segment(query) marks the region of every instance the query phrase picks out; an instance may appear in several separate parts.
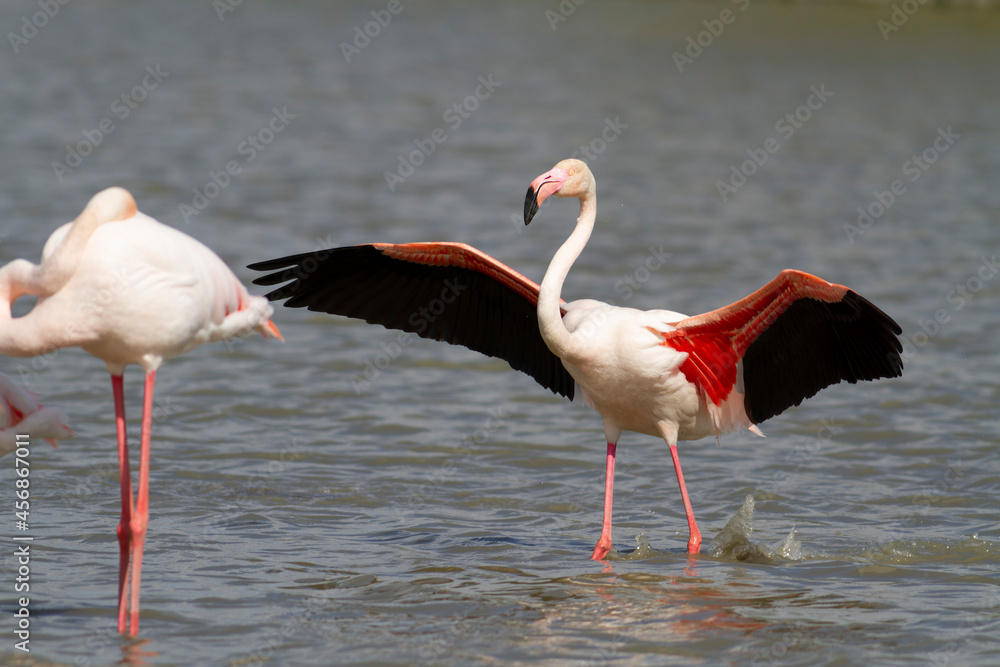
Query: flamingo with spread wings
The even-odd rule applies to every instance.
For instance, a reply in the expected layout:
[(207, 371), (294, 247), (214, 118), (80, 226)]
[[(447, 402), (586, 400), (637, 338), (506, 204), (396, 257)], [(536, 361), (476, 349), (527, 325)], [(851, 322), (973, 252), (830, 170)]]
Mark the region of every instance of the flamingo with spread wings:
[[(273, 309), (264, 298), (251, 295), (216, 254), (196, 240), (138, 211), (132, 195), (122, 188), (109, 188), (95, 195), (78, 218), (54, 231), (45, 245), (39, 266), (19, 258), (0, 268), (0, 354), (18, 357), (37, 356), (59, 348), (77, 346), (104, 361), (111, 375), (115, 411), (120, 472), (122, 512), (118, 530), (119, 549), (118, 632), (138, 634), (142, 559), (149, 516), (150, 443), (155, 375), (162, 362), (206, 343), (254, 333), (281, 338), (269, 318)], [(145, 374), (138, 485), (134, 496), (126, 437), (123, 383), (124, 367), (129, 364), (140, 364)], [(31, 312), (13, 319), (10, 306), (24, 294), (40, 297)]]
[(614, 468), (617, 443), (624, 430), (661, 437), (669, 447), (689, 527), (688, 552), (698, 553), (701, 541), (677, 453), (677, 443), (746, 427), (759, 434), (756, 426), (831, 384), (900, 376), (902, 369), (900, 327), (875, 305), (849, 289), (796, 270), (785, 270), (765, 286), (734, 304), (693, 318), (666, 310), (643, 311), (587, 300), (564, 303), (559, 296), (566, 276), (588, 241), (596, 220), (596, 182), (586, 163), (569, 158), (535, 179), (528, 188), (523, 215), (527, 226), (548, 196), (579, 198), (580, 212), (574, 231), (553, 257), (540, 286), (480, 251), (460, 243), (373, 244), (316, 251), (252, 264), (249, 269), (275, 272), (255, 279), (256, 285), (282, 285), (267, 295), (271, 300), (288, 299), (284, 305), (347, 316), (463, 346), (505, 360), (552, 391), (596, 408), (603, 420), (607, 446), (603, 529), (591, 558), (604, 559), (612, 548), (611, 529)]

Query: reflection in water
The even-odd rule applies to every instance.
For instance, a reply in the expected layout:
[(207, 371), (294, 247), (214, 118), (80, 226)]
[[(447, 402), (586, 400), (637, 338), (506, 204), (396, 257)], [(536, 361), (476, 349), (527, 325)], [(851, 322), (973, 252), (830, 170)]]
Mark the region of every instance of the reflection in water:
[(160, 654), (155, 651), (148, 651), (143, 649), (153, 641), (150, 639), (133, 639), (123, 638), (121, 646), (122, 659), (117, 663), (137, 667), (143, 667), (150, 664), (147, 659), (153, 658)]

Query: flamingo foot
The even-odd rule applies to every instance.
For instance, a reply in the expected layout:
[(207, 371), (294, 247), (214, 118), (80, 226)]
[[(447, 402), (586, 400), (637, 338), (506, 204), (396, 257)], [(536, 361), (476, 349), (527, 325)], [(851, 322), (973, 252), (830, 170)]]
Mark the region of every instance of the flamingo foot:
[(690, 535), (687, 546), (688, 552), (690, 554), (696, 554), (700, 553), (700, 548), (702, 541), (701, 534), (697, 530)]
[(602, 536), (596, 545), (591, 558), (593, 560), (605, 560), (607, 555), (612, 549), (612, 543), (609, 537)]

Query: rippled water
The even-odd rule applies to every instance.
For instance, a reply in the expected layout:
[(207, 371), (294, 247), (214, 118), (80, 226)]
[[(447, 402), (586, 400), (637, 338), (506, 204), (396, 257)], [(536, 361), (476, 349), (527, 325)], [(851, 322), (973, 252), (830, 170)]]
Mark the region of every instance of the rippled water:
[[(114, 183), (131, 188), (144, 211), (208, 243), (249, 283), (249, 262), (322, 246), (376, 241), (457, 240), (475, 245), (537, 280), (575, 217), (574, 203), (553, 203), (526, 232), (514, 224), (529, 180), (584, 145), (599, 185), (599, 220), (592, 242), (570, 275), (564, 296), (696, 313), (732, 302), (791, 266), (849, 285), (889, 312), (905, 329), (907, 368), (901, 380), (835, 387), (763, 424), (767, 440), (739, 434), (681, 445), (681, 456), (706, 547), (696, 558), (685, 555), (686, 527), (667, 448), (651, 438), (626, 434), (619, 449), (613, 534), (618, 555), (608, 567), (587, 560), (600, 529), (604, 445), (598, 416), (555, 397), (497, 360), (352, 321), (283, 309), (275, 317), (288, 341), (209, 345), (166, 364), (159, 374), (141, 638), (123, 641), (115, 633), (118, 497), (110, 384), (101, 363), (76, 349), (37, 360), (0, 359), (0, 369), (66, 410), (79, 436), (54, 451), (40, 442), (32, 452), (31, 654), (16, 651), (11, 632), (0, 644), (0, 663), (27, 665), (435, 664), (750, 665), (993, 665), (998, 663), (998, 441), (998, 225), (1000, 168), (997, 13), (922, 7), (883, 40), (878, 21), (891, 17), (889, 7), (821, 7), (760, 3), (584, 3), (558, 22), (559, 3), (406, 3), (357, 53), (345, 48), (389, 3), (247, 2), (219, 15), (221, 3), (69, 3), (17, 49), (8, 36), (0, 63), (2, 261), (38, 255), (49, 232), (78, 213), (92, 192)], [(40, 5), (9, 2), (3, 25), (15, 33)], [(132, 417), (139, 415), (140, 374), (125, 377)], [(0, 497), (12, 498), (14, 475), (9, 457), (0, 476)], [(67, 147), (95, 144), (67, 173)], [(652, 251), (673, 253), (669, 266), (643, 269)], [(0, 576), (12, 583), (16, 565), (8, 555)], [(104, 118), (115, 127), (95, 145)]]

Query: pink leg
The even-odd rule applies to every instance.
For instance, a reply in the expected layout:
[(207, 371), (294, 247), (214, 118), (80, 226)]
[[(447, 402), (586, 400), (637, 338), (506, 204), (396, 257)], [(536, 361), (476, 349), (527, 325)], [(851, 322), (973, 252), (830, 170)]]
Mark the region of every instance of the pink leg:
[(126, 619), (128, 604), (128, 592), (126, 588), (126, 581), (128, 577), (131, 551), (131, 538), (130, 525), (134, 502), (132, 488), (127, 440), (122, 375), (111, 375), (115, 410), (120, 476), (122, 515), (117, 529), (117, 533), (120, 547), (118, 601), (118, 631), (122, 634), (126, 634)]
[(602, 533), (592, 555), (592, 560), (603, 560), (612, 548), (612, 507), (616, 443), (608, 442), (607, 447), (606, 478), (604, 511)]
[(145, 380), (141, 438), (141, 447), (137, 497), (135, 511), (130, 525), (133, 543), (133, 550), (130, 597), (131, 603), (130, 634), (134, 636), (138, 635), (140, 603), (140, 586), (144, 544), (149, 518), (149, 485), (150, 443), (155, 375), (155, 370), (146, 372)]
[(676, 445), (670, 445), (670, 451), (685, 509), (690, 533), (688, 544), (688, 552), (692, 554), (699, 553), (702, 540), (701, 535), (696, 523), (684, 480), (677, 452)]

